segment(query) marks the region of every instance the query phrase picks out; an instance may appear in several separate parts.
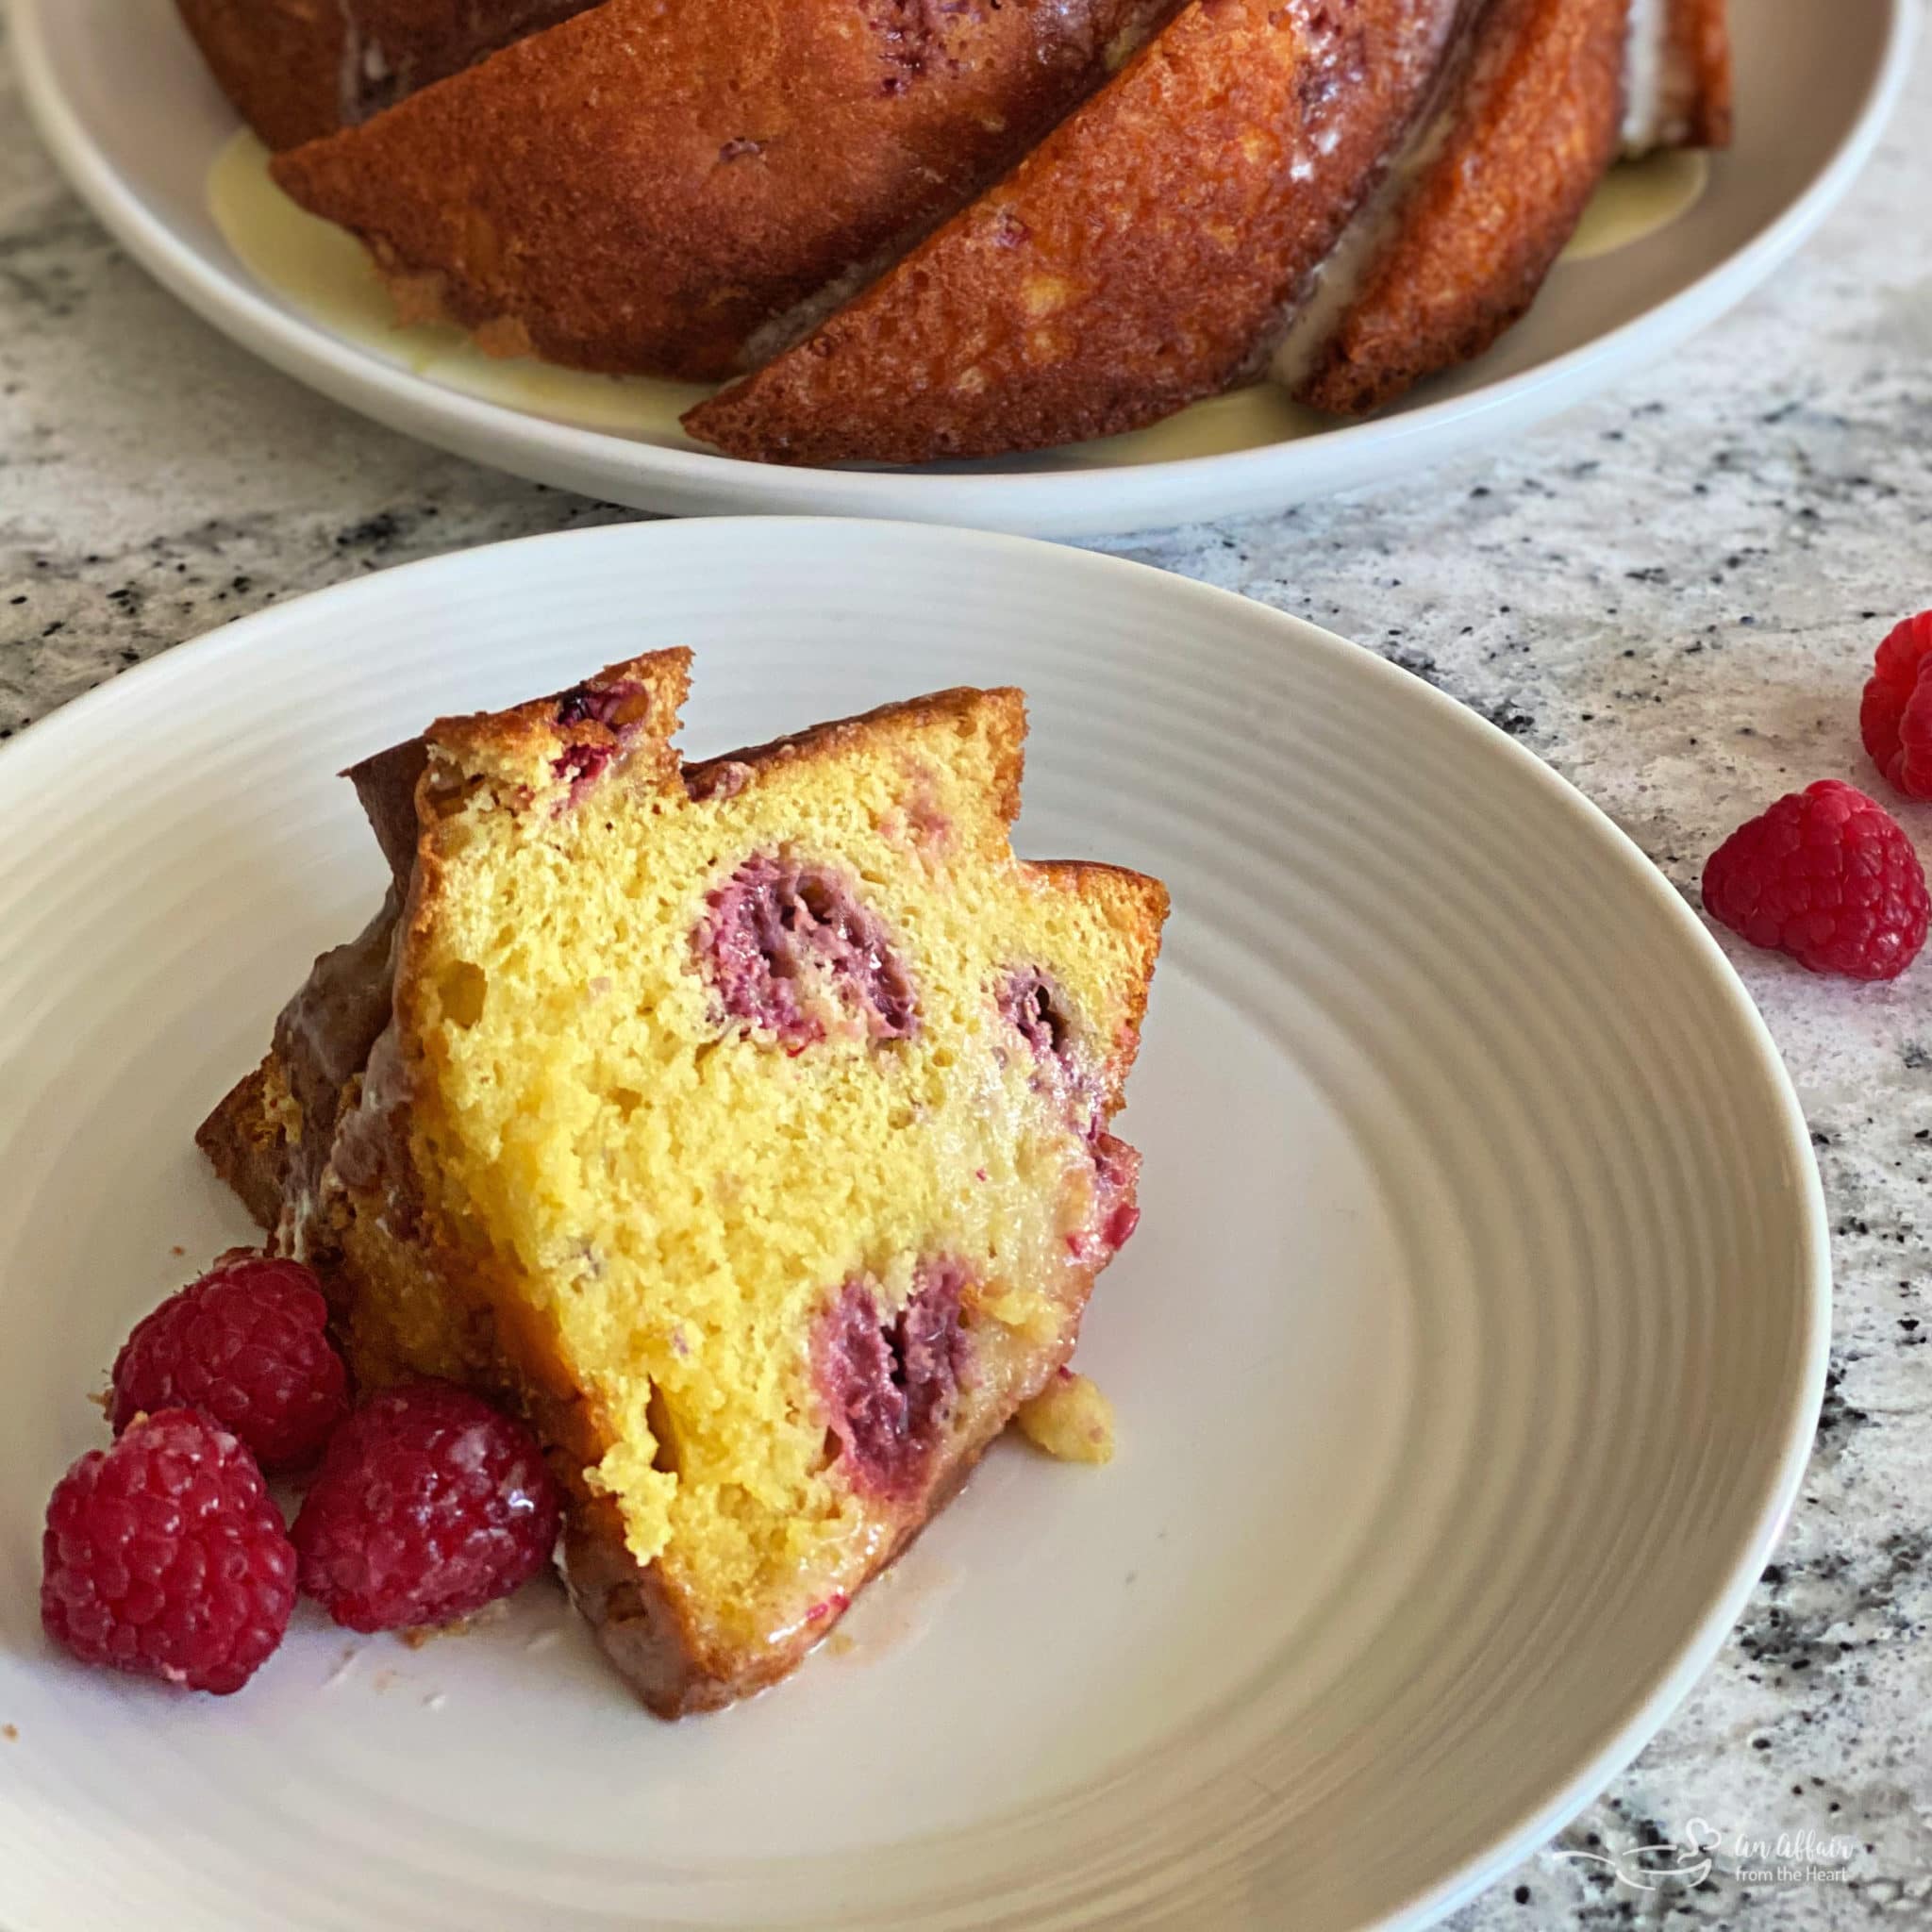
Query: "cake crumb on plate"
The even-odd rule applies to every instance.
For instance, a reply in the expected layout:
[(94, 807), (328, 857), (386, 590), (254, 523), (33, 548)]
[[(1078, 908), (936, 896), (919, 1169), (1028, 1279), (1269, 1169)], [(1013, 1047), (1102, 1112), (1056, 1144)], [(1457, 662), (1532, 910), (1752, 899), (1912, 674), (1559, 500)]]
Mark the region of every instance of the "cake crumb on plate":
[(1021, 1407), (1016, 1417), (1022, 1431), (1035, 1445), (1058, 1459), (1103, 1465), (1110, 1460), (1115, 1447), (1112, 1405), (1089, 1377), (1062, 1367), (1041, 1393)]
[(420, 1650), (436, 1640), (462, 1636), (498, 1621), (508, 1614), (508, 1600), (499, 1599), (472, 1613), (441, 1624), (423, 1625), (398, 1630), (396, 1634), (401, 1641), (412, 1650)]

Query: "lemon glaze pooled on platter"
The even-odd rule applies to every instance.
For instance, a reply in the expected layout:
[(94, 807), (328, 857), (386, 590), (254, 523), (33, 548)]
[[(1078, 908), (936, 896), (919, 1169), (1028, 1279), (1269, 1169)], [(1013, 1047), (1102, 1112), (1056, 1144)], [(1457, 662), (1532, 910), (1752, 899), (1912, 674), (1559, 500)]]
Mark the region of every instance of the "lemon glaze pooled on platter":
[[(1381, 408), (1426, 375), (1480, 353), (1525, 311), (1615, 156), (1728, 139), (1730, 90), (1723, 0), (1159, 0), (923, 7), (908, 0), (741, 0), (707, 9), (600, 0), (360, 119), (278, 156), (275, 176), (301, 205), (365, 241), (408, 321), (454, 320), (489, 351), (614, 373), (739, 382), (685, 414), (689, 433), (736, 457), (791, 463), (909, 462), (1058, 447), (1139, 429), (1268, 373), (1321, 410), (1347, 415)], [(351, 15), (439, 10), (437, 0), (373, 0)], [(252, 100), (233, 58), (217, 71), (246, 112)], [(267, 12), (258, 66), (275, 67)]]
[(783, 1675), (958, 1486), (987, 1443), (1067, 1360), (1093, 1279), (1134, 1229), (1137, 1155), (1108, 1131), (1135, 1053), (1167, 896), (1156, 881), (1101, 865), (1022, 863), (1011, 855), (1024, 712), (1016, 691), (948, 691), (709, 763), (685, 767), (670, 742), (688, 676), (686, 653), (661, 652), (614, 667), (567, 693), (498, 714), (448, 721), (352, 773), (395, 876), (382, 913), (359, 939), (325, 957), (277, 1022), (272, 1052), (205, 1124), (201, 1144), (281, 1247), (323, 1268), (350, 1365), (365, 1387), (426, 1373), (467, 1384), (528, 1416), (568, 1489), (567, 1579), (612, 1659), (660, 1714), (715, 1707)]

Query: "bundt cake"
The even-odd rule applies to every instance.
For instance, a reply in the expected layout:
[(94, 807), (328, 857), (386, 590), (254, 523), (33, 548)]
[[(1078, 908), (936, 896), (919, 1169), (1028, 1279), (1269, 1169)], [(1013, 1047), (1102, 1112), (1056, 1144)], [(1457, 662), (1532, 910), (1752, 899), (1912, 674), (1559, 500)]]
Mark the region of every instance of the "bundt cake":
[(1422, 376), (1481, 353), (1526, 310), (1619, 147), (1627, 25), (1623, 7), (1599, 0), (1491, 0), (1456, 53), (1441, 102), (1386, 177), (1386, 188), (1333, 260), (1275, 355), (1275, 375), (1310, 406), (1341, 414), (1366, 414), (1405, 391)]
[(660, 1715), (715, 1707), (783, 1676), (944, 1501), (1023, 1404), (1038, 1441), (1097, 1460), (1110, 1444), (1106, 1405), (1062, 1369), (1094, 1279), (1134, 1229), (1138, 1156), (1108, 1130), (1136, 1050), (1167, 898), (1157, 881), (1096, 864), (1024, 864), (1011, 854), (1025, 716), (1018, 691), (952, 691), (687, 767), (672, 747), (689, 654), (667, 650), (612, 667), (563, 694), (496, 714), (448, 720), (350, 773), (393, 874), (383, 909), (360, 938), (324, 957), (277, 1021), (270, 1053), (204, 1124), (199, 1143), (277, 1243), (324, 1269), (342, 1345), (365, 1387), (427, 1374), (476, 1388), (531, 1419), (570, 1492), (566, 1577), (615, 1664)]
[[(379, 113), (278, 156), (275, 176), (302, 206), (362, 236), (409, 319), (455, 319), (488, 347), (603, 371), (735, 381), (684, 416), (691, 436), (732, 456), (787, 463), (917, 462), (1065, 444), (1149, 425), (1201, 398), (1269, 374), (1316, 408), (1349, 415), (1382, 407), (1423, 377), (1483, 351), (1526, 309), (1618, 152), (1728, 139), (1731, 85), (1723, 0), (720, 0), (709, 8), (658, 0), (600, 0), (555, 25), (525, 5), (523, 37)], [(231, 27), (220, 71), (245, 112), (276, 83), (238, 72), (272, 68), (299, 0), (266, 8), (253, 62), (235, 48), (241, 7), (182, 0)], [(441, 55), (414, 58), (412, 75), (453, 58), (446, 0), (382, 0), (382, 11), (444, 17)]]

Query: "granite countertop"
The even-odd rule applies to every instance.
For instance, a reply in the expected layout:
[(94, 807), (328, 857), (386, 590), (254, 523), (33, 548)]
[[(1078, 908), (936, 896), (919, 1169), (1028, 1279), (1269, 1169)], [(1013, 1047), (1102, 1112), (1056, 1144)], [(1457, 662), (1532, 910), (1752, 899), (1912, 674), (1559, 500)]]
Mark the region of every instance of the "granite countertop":
[[(1754, 300), (1664, 365), (1504, 450), (1391, 487), (1234, 525), (1191, 527), (1110, 547), (1326, 624), (1436, 683), (1521, 740), (1603, 805), (1687, 894), (1718, 838), (1777, 793), (1824, 774), (1868, 782), (1856, 730), (1857, 691), (1889, 619), (1932, 600), (1932, 222), (1900, 215), (1931, 208), (1932, 36), (1926, 36), (1907, 99), (1876, 162), (1821, 235)], [(1932, 960), (1891, 988), (1828, 982), (1725, 941), (1786, 1056), (1810, 1120), (1832, 1214), (1837, 1291), (1831, 1383), (1813, 1462), (1787, 1541), (1717, 1663), (1674, 1722), (1562, 1842), (1602, 1851), (1682, 1838), (1692, 1817), (1726, 1832), (1856, 1840), (1846, 1878), (1742, 1892), (1733, 1878), (1645, 1893), (1600, 1865), (1537, 1856), (1453, 1922), (1463, 1932), (1577, 1925), (1748, 1924), (1762, 1932), (1932, 1919)], [(0, 740), (125, 667), (245, 612), (387, 564), (509, 537), (616, 519), (627, 513), (471, 467), (343, 412), (229, 347), (128, 262), (65, 190), (27, 129), (0, 25)], [(1923, 851), (1932, 855), (1932, 806), (1901, 813)]]

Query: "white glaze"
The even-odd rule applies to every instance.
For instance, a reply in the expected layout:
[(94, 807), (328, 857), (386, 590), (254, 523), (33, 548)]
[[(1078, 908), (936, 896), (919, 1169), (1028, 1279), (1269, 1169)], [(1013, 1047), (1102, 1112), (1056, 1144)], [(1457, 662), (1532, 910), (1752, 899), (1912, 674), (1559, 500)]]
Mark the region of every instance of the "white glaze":
[(1621, 136), (1624, 153), (1633, 156), (1650, 151), (1663, 137), (1662, 122), (1666, 97), (1666, 52), (1669, 36), (1669, 0), (1630, 0), (1624, 78), (1624, 114)]
[(1463, 96), (1458, 89), (1425, 115), (1396, 154), (1379, 181), (1298, 298), (1288, 330), (1270, 358), (1271, 379), (1291, 392), (1299, 388), (1356, 298), (1381, 252), (1393, 238), (1409, 193), (1440, 156), (1453, 131)]

